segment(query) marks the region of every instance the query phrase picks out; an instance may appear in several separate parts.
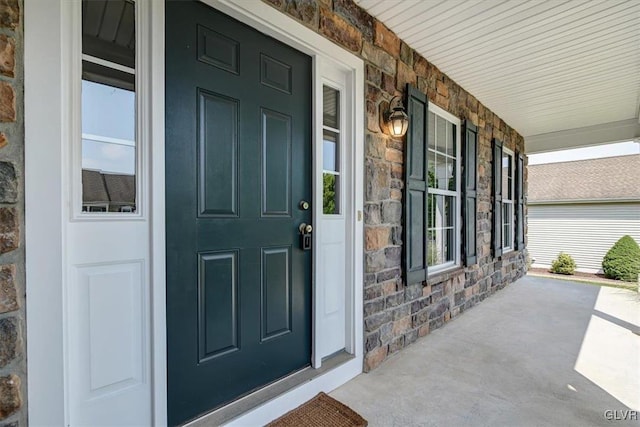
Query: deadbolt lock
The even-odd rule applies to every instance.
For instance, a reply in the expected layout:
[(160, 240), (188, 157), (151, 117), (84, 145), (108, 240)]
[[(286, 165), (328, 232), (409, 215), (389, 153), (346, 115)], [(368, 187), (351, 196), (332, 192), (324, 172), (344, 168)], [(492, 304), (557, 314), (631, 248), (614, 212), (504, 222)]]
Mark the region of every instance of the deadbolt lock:
[(310, 206), (309, 202), (302, 200), (299, 204), (299, 208), (302, 210), (308, 210)]

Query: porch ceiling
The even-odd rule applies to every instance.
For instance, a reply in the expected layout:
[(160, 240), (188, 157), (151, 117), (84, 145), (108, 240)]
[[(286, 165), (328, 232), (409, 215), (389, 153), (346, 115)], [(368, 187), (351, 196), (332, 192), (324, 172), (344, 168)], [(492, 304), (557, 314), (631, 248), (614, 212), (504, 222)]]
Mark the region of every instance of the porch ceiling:
[(636, 0), (552, 0), (548, 1), (514, 0), (355, 0), (358, 4), (385, 24), (407, 43), (525, 136), (527, 152), (531, 153), (640, 138), (640, 3)]

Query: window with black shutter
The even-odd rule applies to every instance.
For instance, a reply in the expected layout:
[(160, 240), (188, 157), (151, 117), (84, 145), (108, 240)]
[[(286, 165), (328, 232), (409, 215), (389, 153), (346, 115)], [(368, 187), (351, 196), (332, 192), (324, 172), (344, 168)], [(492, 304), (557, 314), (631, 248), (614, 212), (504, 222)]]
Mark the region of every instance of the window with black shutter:
[(408, 285), (426, 280), (428, 269), (429, 274), (436, 274), (461, 265), (461, 224), (462, 210), (461, 189), (463, 185), (461, 171), (461, 120), (435, 105), (429, 105), (427, 96), (408, 84), (407, 91), (407, 107), (409, 118), (405, 165), (405, 205), (404, 250), (406, 278)]

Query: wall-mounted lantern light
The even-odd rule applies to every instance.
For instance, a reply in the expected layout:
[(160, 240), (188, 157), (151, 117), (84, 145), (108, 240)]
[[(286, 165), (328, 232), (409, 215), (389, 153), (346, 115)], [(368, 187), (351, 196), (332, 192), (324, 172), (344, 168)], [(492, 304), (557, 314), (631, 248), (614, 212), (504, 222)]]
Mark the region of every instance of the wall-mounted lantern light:
[(389, 106), (389, 110), (385, 115), (386, 124), (389, 130), (390, 135), (397, 138), (404, 136), (408, 128), (408, 118), (401, 97), (396, 96), (391, 99)]

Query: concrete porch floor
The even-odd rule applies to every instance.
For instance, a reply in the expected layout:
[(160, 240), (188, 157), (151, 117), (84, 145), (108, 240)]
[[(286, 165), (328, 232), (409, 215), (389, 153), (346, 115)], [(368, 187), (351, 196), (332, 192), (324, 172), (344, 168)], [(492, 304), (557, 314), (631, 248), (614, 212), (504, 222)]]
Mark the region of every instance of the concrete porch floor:
[[(640, 331), (640, 301), (637, 292), (528, 276), (516, 282), (388, 360), (371, 373), (362, 374), (330, 394), (360, 413), (373, 426), (565, 426), (640, 425), (640, 414), (626, 411), (640, 411), (640, 335), (632, 333)], [(607, 416), (618, 420), (608, 421)]]

